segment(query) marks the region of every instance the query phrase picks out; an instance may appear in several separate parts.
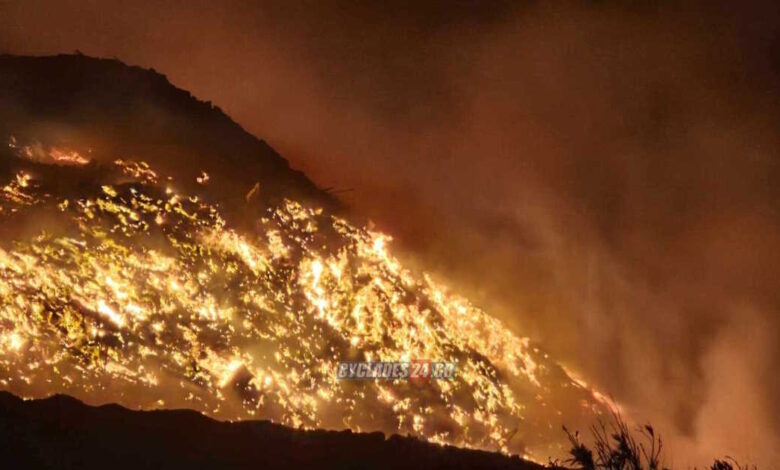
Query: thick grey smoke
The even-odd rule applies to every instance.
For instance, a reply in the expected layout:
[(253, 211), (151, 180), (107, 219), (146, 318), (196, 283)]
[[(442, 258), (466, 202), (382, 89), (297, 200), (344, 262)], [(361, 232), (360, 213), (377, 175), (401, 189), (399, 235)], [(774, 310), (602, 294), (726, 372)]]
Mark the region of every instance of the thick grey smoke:
[(624, 8), (598, 3), (550, 6), (473, 2), (366, 4), (347, 2), (248, 3), (174, 2), (98, 4), (84, 1), (47, 2), (29, 1), (0, 3), (0, 49), (15, 53), (43, 54), (79, 50), (161, 70), (177, 85), (218, 104), (250, 131), (267, 140), (323, 187), (334, 186), (355, 210), (392, 234), (421, 267), (453, 282), (524, 335), (529, 335), (623, 405), (633, 419), (650, 421), (666, 435), (671, 463), (701, 462), (702, 458), (730, 454), (765, 465), (777, 461), (780, 444), (780, 344), (780, 251), (779, 14), (777, 5), (713, 4)]

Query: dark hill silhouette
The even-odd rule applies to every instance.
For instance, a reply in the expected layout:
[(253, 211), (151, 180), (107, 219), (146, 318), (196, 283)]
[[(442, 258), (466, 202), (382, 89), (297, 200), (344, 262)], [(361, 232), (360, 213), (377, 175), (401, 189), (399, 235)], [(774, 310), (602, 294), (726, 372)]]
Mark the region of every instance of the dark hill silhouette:
[(77, 54), (40, 57), (0, 55), (0, 141), (13, 134), (25, 141), (39, 141), (49, 145), (63, 145), (84, 151), (91, 150), (90, 157), (97, 161), (112, 161), (118, 157), (145, 160), (166, 174), (174, 175), (178, 185), (195, 184), (195, 178), (204, 170), (211, 176), (212, 191), (220, 191), (220, 200), (239, 201), (259, 181), (259, 198), (266, 201), (284, 197), (308, 200), (335, 207), (334, 200), (318, 188), (302, 173), (291, 169), (287, 161), (266, 143), (247, 132), (211, 103), (200, 101), (187, 92), (172, 85), (165, 76), (154, 71), (127, 65), (115, 59), (98, 59)]
[(267, 421), (219, 422), (189, 410), (134, 411), (115, 405), (92, 407), (68, 396), (58, 395), (46, 399), (25, 401), (7, 392), (0, 392), (0, 446), (2, 450), (3, 468), (114, 469), (164, 468), (169, 470), (206, 468), (255, 469), (288, 469), (297, 468), (328, 469), (503, 469), (536, 470), (542, 467), (520, 459), (487, 452), (430, 444), (408, 437), (392, 436), (388, 439), (381, 433), (362, 434), (349, 432), (293, 430)]

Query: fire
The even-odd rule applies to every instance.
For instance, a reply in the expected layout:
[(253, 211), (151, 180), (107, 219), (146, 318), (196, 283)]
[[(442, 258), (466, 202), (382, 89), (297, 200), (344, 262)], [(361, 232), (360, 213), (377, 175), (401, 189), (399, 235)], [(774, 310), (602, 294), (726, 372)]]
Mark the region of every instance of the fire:
[(84, 165), (90, 162), (85, 158), (77, 151), (61, 149), (57, 147), (52, 147), (49, 152), (49, 155), (54, 162), (65, 165)]
[(88, 164), (90, 160), (81, 155), (81, 153), (75, 150), (52, 146), (47, 148), (39, 142), (36, 142), (25, 145), (20, 144), (14, 136), (10, 136), (8, 147), (13, 150), (21, 158), (37, 162), (68, 166), (79, 166)]
[[(116, 401), (135, 407), (190, 407), (224, 420), (261, 417), (298, 427), (348, 428), (413, 434), (436, 442), (535, 455), (540, 459), (561, 454), (560, 414), (589, 416), (600, 406), (588, 389), (574, 381), (526, 339), (517, 337), (499, 321), (429, 277), (406, 270), (388, 249), (389, 237), (353, 225), (343, 219), (288, 199), (266, 211), (254, 233), (233, 228), (217, 207), (194, 197), (157, 187), (158, 175), (145, 163), (116, 160), (115, 167), (133, 182), (105, 186), (79, 198), (65, 199), (36, 190), (36, 182), (24, 173), (16, 176), (0, 191), (0, 217), (34, 209), (56, 212), (62, 230), (9, 240), (0, 246), (0, 385), (19, 394), (32, 395), (67, 392), (92, 401)], [(336, 364), (342, 360), (407, 360), (416, 358), (458, 362), (456, 379), (449, 381), (372, 383), (341, 382), (335, 378)]]

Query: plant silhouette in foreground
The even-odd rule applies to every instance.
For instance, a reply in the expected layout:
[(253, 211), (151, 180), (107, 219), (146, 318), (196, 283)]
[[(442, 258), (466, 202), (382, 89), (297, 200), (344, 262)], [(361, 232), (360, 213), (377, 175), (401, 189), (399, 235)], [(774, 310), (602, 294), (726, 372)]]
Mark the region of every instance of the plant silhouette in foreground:
[[(614, 413), (610, 424), (600, 421), (590, 428), (594, 443), (590, 447), (581, 440), (578, 432), (571, 432), (564, 425), (564, 429), (571, 443), (570, 458), (563, 464), (585, 470), (666, 470), (662, 463), (662, 456), (663, 442), (661, 438), (650, 425), (639, 426), (635, 433), (629, 432), (628, 426), (619, 414)], [(728, 456), (723, 459), (718, 459), (710, 466), (710, 470), (756, 470), (755, 466), (740, 465), (734, 458)], [(551, 466), (560, 468), (561, 466), (555, 462), (551, 462)]]

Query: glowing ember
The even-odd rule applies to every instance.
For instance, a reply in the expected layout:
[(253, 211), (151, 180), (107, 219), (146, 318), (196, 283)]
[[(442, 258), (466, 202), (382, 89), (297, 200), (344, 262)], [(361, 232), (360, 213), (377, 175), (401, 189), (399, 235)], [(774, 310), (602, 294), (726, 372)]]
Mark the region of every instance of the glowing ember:
[[(190, 407), (223, 419), (268, 418), (296, 427), (348, 428), (417, 434), (436, 442), (521, 453), (542, 459), (563, 454), (561, 423), (586, 418), (603, 409), (586, 386), (573, 380), (526, 339), (518, 338), (498, 321), (427, 277), (408, 272), (388, 251), (388, 237), (356, 227), (342, 219), (289, 200), (267, 211), (252, 234), (230, 226), (214, 205), (155, 186), (159, 176), (145, 163), (116, 161), (117, 168), (134, 181), (116, 186), (107, 185), (79, 199), (62, 199), (38, 192), (36, 182), (22, 172), (5, 185), (0, 193), (0, 216), (7, 217), (26, 211), (45, 210), (58, 220), (58, 233), (43, 232), (5, 244), (0, 249), (0, 385), (24, 396), (67, 392), (91, 401), (116, 401), (135, 407)], [(336, 380), (336, 364), (344, 360), (406, 361), (413, 358), (458, 362), (456, 380), (421, 382), (349, 382)]]

